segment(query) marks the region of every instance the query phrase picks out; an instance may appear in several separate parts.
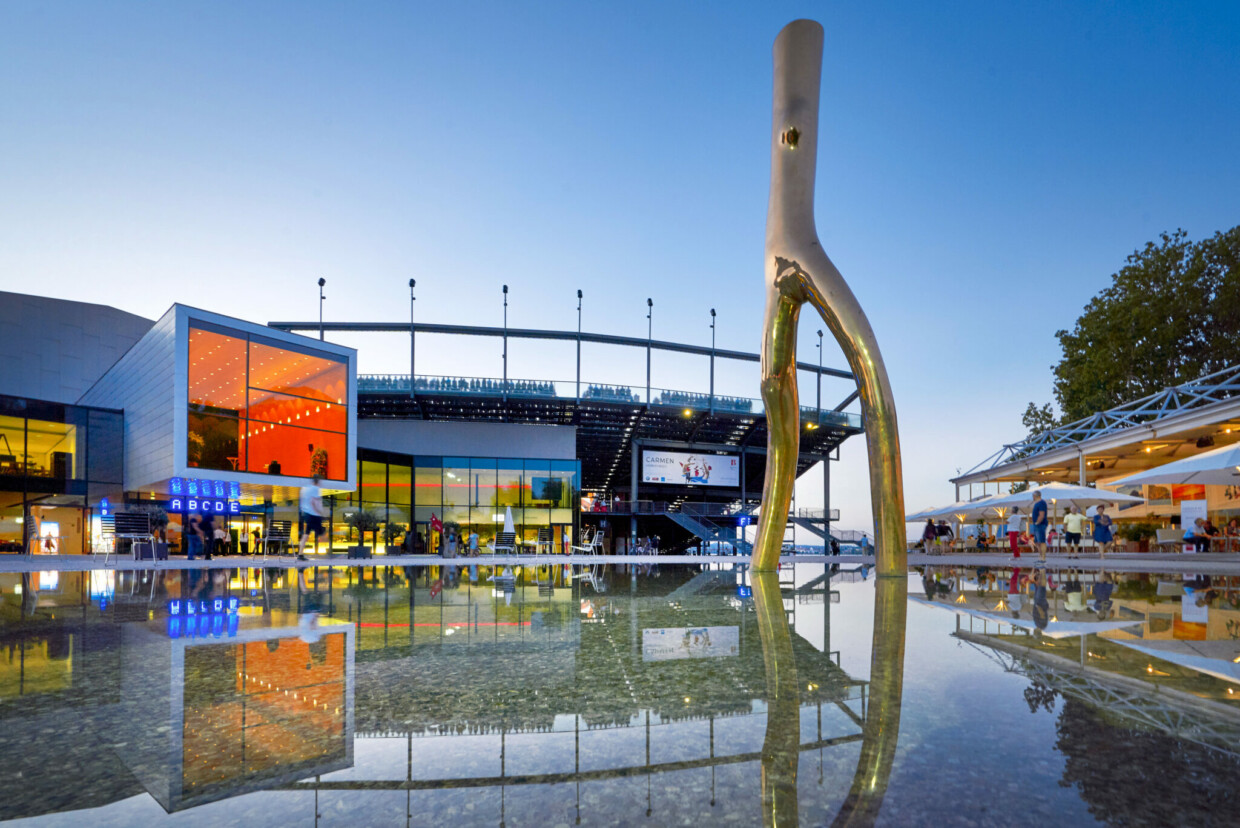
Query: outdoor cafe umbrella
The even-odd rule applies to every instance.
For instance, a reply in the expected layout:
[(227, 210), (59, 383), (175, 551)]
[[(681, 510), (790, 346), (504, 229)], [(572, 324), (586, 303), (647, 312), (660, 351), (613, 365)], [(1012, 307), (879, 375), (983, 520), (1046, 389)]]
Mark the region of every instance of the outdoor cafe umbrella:
[(504, 533), (512, 534), (515, 533), (515, 525), (511, 506), (507, 506), (505, 509), (504, 526)]
[(1033, 501), (1035, 491), (1056, 510), (1061, 506), (1071, 505), (1083, 510), (1098, 505), (1121, 504), (1131, 504), (1143, 502), (1142, 497), (1085, 486), (1054, 482), (1019, 492), (989, 499), (987, 506), (997, 511), (1020, 507), (1026, 514)]
[(1240, 485), (1240, 443), (1214, 449), (1124, 477), (1111, 485), (1170, 484), (1189, 484)]
[[(910, 601), (947, 610), (963, 616), (971, 616), (991, 623), (1007, 625), (1031, 630), (1038, 627), (1031, 614), (1032, 602), (1022, 595), (1022, 608), (1017, 617), (1012, 617), (1011, 611), (996, 608), (1011, 598), (1008, 594), (992, 594), (985, 597), (966, 596), (966, 602), (953, 601), (931, 601), (915, 595), (908, 596)], [(1099, 633), (1140, 625), (1142, 620), (1122, 619), (1096, 620), (1096, 616), (1063, 614), (1063, 620), (1059, 620), (1061, 613), (1053, 612), (1041, 632), (1044, 636), (1056, 639)]]

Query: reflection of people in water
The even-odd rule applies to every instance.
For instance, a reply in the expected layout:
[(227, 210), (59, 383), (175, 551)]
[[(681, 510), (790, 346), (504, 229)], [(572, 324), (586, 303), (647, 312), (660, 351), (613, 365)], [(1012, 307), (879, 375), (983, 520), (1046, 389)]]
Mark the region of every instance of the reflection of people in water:
[(307, 582), (307, 568), (298, 568), (297, 573), (298, 585), (301, 609), (298, 622), (299, 630), (299, 639), (307, 643), (313, 643), (319, 640), (321, 633), (319, 629), (319, 618), (322, 607), (322, 600), (317, 588), (317, 571), (313, 590)]
[(1047, 576), (1045, 570), (1039, 569), (1034, 571), (1033, 582), (1033, 605), (1032, 616), (1037, 630), (1043, 630), (1048, 626), (1049, 616), (1049, 604), (1047, 596)]

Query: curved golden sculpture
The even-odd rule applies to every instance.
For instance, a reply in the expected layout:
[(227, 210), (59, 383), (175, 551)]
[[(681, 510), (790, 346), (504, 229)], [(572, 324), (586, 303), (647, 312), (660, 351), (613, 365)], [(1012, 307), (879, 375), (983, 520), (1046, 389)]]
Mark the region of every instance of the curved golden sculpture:
[(869, 694), (860, 755), (851, 788), (832, 825), (873, 825), (877, 817), (887, 790), (898, 740), (901, 714), (907, 606), (907, 577), (876, 579)]
[(761, 782), (764, 822), (765, 826), (796, 826), (798, 822), (797, 776), (800, 745), (800, 690), (790, 628), (783, 606), (777, 573), (768, 571), (752, 573), (752, 589), (763, 654), (766, 683), (767, 725), (761, 756)]
[(901, 462), (895, 407), (887, 375), (871, 326), (848, 285), (823, 250), (815, 229), (813, 198), (815, 179), (823, 28), (809, 19), (789, 23), (776, 38), (774, 49), (774, 110), (772, 140), (772, 173), (766, 237), (766, 305), (761, 353), (762, 367), (761, 391), (768, 424), (768, 451), (762, 506), (752, 559), (754, 570), (777, 569), (795, 478), (799, 449), (800, 415), (796, 377), (796, 333), (801, 306), (808, 302), (817, 310), (841, 346), (858, 383), (867, 442), (874, 521), (877, 572), (881, 577), (907, 577)]
[[(876, 580), (870, 680), (860, 755), (850, 790), (833, 824), (837, 825), (871, 825), (877, 817), (888, 786), (898, 740), (901, 713), (907, 601), (907, 579), (885, 578)], [(761, 786), (764, 824), (772, 828), (798, 825), (797, 779), (800, 745), (800, 690), (790, 628), (783, 607), (777, 573), (769, 571), (754, 571), (751, 576), (755, 609), (763, 651), (768, 711), (767, 726), (761, 756)]]

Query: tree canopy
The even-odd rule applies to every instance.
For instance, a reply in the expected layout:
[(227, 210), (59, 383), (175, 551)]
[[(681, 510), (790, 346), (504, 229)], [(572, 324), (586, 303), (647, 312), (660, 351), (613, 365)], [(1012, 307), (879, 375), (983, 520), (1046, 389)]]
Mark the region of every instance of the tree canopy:
[[(1112, 284), (1090, 300), (1071, 330), (1057, 331), (1063, 355), (1054, 368), (1054, 394), (1062, 414), (1058, 422), (1070, 422), (1221, 369), (1240, 362), (1240, 226), (1194, 243), (1183, 230), (1167, 233), (1128, 256), (1125, 265), (1112, 276)], [(1046, 421), (1049, 410), (1030, 403), (1023, 419), (1033, 434), (1054, 423)]]

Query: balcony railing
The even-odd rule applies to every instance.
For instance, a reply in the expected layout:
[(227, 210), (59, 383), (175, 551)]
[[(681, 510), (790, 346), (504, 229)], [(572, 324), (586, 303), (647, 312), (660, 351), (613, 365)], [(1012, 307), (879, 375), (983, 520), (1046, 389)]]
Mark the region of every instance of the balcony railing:
[[(569, 400), (578, 398), (578, 388), (581, 401), (640, 405), (647, 400), (647, 387), (587, 382), (563, 381), (417, 375), (414, 394), (444, 394)], [(761, 416), (765, 411), (760, 399), (682, 391), (673, 389), (649, 388), (648, 406), (681, 409), (687, 418), (701, 412), (717, 411), (745, 415)], [(358, 391), (364, 393), (410, 394), (410, 380), (408, 375), (390, 374), (358, 374)], [(813, 426), (828, 425), (861, 430), (861, 419), (858, 414), (801, 406), (802, 421)]]

